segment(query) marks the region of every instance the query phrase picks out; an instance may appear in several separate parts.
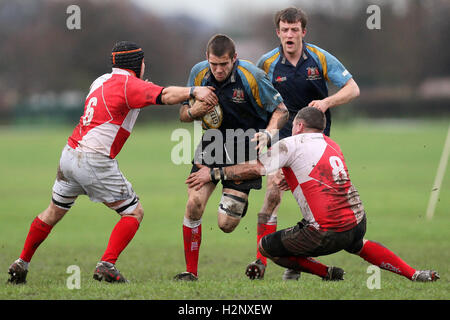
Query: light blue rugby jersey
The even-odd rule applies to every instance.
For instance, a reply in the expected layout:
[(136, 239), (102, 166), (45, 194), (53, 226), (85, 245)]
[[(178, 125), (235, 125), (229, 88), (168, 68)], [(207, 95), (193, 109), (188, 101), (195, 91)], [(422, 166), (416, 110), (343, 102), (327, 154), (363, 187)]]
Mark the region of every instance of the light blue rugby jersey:
[[(303, 42), (303, 54), (295, 67), (284, 57), (281, 46), (278, 47), (263, 55), (258, 61), (257, 66), (266, 72), (270, 80), (282, 96), (285, 104), (290, 112), (290, 117), (288, 122), (279, 133), (281, 138), (291, 135), (292, 121), (298, 111), (302, 108), (308, 105), (311, 101), (325, 99), (328, 95), (328, 86), (327, 81), (331, 82), (339, 88), (346, 84), (352, 76), (339, 60), (331, 54), (324, 50), (314, 45)], [(328, 109), (325, 114), (327, 119), (327, 123), (324, 133), (330, 135), (331, 119), (331, 115)]]
[(197, 63), (192, 69), (186, 86), (212, 86), (216, 89), (215, 92), (219, 99), (219, 103), (223, 109), (224, 117), (220, 130), (240, 128), (246, 130), (251, 128), (256, 129), (264, 129), (267, 125), (273, 112), (279, 104), (284, 101), (265, 73), (250, 62), (245, 60), (237, 59), (229, 77), (223, 83), (218, 83), (213, 76), (209, 68), (209, 64), (207, 60)]

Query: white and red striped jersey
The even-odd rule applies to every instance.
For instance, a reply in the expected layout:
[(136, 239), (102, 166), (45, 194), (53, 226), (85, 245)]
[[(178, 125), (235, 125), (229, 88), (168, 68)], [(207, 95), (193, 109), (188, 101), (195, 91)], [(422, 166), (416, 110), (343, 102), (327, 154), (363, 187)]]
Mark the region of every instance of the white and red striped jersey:
[(300, 208), (305, 219), (316, 228), (321, 230), (344, 231), (349, 230), (361, 221), (365, 214), (364, 209), (358, 193), (350, 180), (347, 167), (339, 145), (322, 133), (304, 133), (285, 138), (276, 144), (265, 154), (261, 156), (259, 160), (264, 166), (267, 173), (275, 171), (281, 167), (286, 180)]
[(152, 83), (144, 81), (132, 75), (126, 70), (117, 68), (113, 68), (112, 73), (102, 75), (93, 82), (86, 99), (84, 113), (81, 117), (79, 123), (68, 140), (68, 145), (74, 149), (86, 152), (94, 152), (103, 154), (111, 158), (115, 158), (130, 135), (140, 110), (143, 107), (156, 104), (157, 97), (161, 92), (163, 88)]

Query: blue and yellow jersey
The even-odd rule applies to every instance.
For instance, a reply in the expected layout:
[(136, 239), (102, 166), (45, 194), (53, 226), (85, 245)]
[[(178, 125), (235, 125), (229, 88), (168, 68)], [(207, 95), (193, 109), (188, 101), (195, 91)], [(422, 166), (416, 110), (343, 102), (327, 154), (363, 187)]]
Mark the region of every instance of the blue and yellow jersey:
[(274, 87), (265, 73), (250, 62), (245, 60), (238, 59), (235, 63), (229, 77), (223, 83), (218, 83), (213, 76), (209, 68), (209, 64), (206, 60), (196, 64), (192, 69), (188, 81), (187, 86), (213, 86), (222, 108), (224, 117), (219, 130), (223, 131), (227, 129), (253, 129), (257, 130), (266, 128), (272, 113), (283, 100), (281, 96)]
[[(292, 121), (298, 111), (302, 108), (308, 105), (311, 101), (325, 99), (328, 95), (328, 80), (339, 88), (345, 85), (352, 76), (337, 58), (326, 51), (314, 45), (304, 42), (302, 56), (295, 67), (284, 57), (281, 46), (280, 46), (265, 54), (258, 61), (257, 66), (266, 72), (270, 80), (283, 98), (285, 104), (289, 110), (290, 116), (288, 123), (284, 126), (280, 132), (280, 139), (291, 135)], [(329, 109), (326, 112), (327, 123), (324, 133), (330, 135), (331, 117)]]

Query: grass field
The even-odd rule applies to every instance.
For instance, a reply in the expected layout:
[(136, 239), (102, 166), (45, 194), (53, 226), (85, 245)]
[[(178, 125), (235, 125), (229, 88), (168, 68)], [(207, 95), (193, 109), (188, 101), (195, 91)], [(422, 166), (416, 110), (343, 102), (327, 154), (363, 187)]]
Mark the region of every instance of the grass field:
[[(171, 162), (171, 151), (176, 143), (170, 140), (171, 132), (182, 125), (178, 123), (154, 124), (138, 124), (118, 158), (121, 170), (132, 183), (145, 209), (145, 217), (134, 239), (118, 260), (117, 266), (132, 283), (125, 285), (111, 285), (94, 281), (91, 274), (106, 246), (111, 230), (119, 218), (117, 214), (100, 204), (91, 203), (86, 197), (80, 197), (70, 212), (53, 230), (49, 237), (37, 251), (30, 266), (27, 285), (21, 286), (6, 285), (8, 266), (19, 256), (31, 221), (48, 205), (60, 152), (72, 130), (68, 127), (53, 129), (0, 128), (0, 169), (2, 181), (0, 188), (0, 299), (230, 299), (243, 300), (258, 299), (366, 299), (370, 300), (391, 299), (449, 299), (450, 225), (450, 174), (447, 169), (434, 218), (429, 222), (424, 216), (448, 127), (448, 121), (359, 122), (351, 124), (341, 124), (333, 123), (332, 138), (342, 146), (353, 183), (358, 189), (368, 214), (367, 238), (380, 242), (394, 251), (412, 266), (421, 269), (432, 268), (439, 271), (442, 279), (435, 283), (414, 283), (402, 277), (386, 271), (381, 271), (381, 288), (370, 290), (365, 283), (371, 274), (367, 273), (368, 263), (358, 257), (343, 252), (320, 258), (321, 262), (342, 267), (346, 271), (345, 282), (327, 282), (308, 274), (303, 274), (299, 282), (285, 282), (281, 280), (283, 269), (270, 262), (264, 281), (249, 281), (244, 274), (245, 265), (255, 258), (256, 236), (256, 215), (262, 203), (264, 191), (252, 191), (247, 215), (232, 234), (224, 234), (217, 226), (216, 210), (220, 199), (218, 189), (211, 198), (203, 218), (203, 238), (200, 254), (199, 281), (195, 283), (180, 283), (172, 280), (173, 276), (185, 269), (182, 238), (182, 222), (187, 195), (184, 181), (190, 169), (188, 164), (176, 165)], [(284, 228), (295, 224), (301, 217), (292, 195), (285, 194), (279, 213), (278, 228)], [(77, 265), (81, 270), (81, 289), (69, 290), (65, 283), (70, 274), (65, 271), (70, 265)]]

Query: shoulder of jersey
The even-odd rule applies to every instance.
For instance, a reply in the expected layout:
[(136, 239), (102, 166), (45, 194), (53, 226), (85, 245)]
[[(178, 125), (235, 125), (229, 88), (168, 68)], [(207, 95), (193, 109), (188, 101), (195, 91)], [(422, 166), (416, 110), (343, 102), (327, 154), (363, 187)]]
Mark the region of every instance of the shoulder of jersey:
[(258, 67), (262, 69), (267, 73), (272, 63), (274, 63), (280, 55), (280, 51), (279, 47), (278, 47), (274, 49), (261, 56), (257, 64)]
[(319, 59), (323, 57), (321, 56), (325, 57), (326, 56), (324, 55), (329, 53), (325, 50), (321, 48), (316, 45), (310, 43), (306, 43), (305, 41), (304, 45), (305, 43), (306, 50), (307, 50), (311, 53), (319, 58)]
[(247, 77), (247, 73), (249, 73), (257, 80), (258, 80), (265, 76), (264, 72), (253, 64), (251, 61), (247, 60), (239, 59), (239, 62), (238, 69), (244, 72), (244, 73)]
[(190, 77), (191, 81), (193, 81), (193, 84), (198, 86), (201, 85), (203, 79), (205, 75), (209, 69), (209, 64), (207, 60), (205, 60), (198, 63), (192, 67)]
[(191, 72), (191, 73), (198, 74), (202, 71), (209, 68), (209, 65), (207, 60), (206, 60), (199, 62), (192, 67)]
[(306, 43), (304, 43), (307, 49), (311, 50), (311, 48), (318, 49), (316, 50), (324, 51), (324, 49), (323, 49), (318, 46), (314, 44), (305, 42)]
[(288, 147), (296, 144), (296, 141), (300, 141), (301, 139), (299, 135), (292, 135), (294, 136), (290, 136), (283, 138), (285, 139), (280, 140), (280, 142), (284, 142)]
[(113, 74), (112, 73), (108, 73), (100, 76), (92, 82), (91, 87), (90, 85), (88, 96), (97, 89), (105, 82), (111, 78), (112, 78)]

